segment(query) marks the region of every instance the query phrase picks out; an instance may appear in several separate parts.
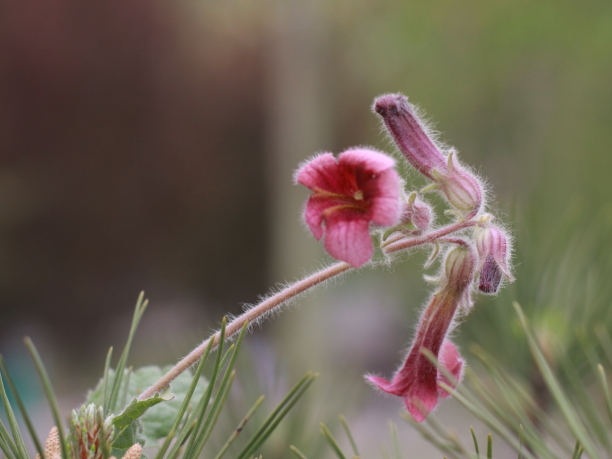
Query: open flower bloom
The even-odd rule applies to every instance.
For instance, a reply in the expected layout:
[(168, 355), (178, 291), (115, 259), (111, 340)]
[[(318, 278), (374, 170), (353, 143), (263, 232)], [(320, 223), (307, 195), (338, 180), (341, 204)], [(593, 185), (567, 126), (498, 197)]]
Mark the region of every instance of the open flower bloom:
[(399, 178), (394, 168), (394, 160), (383, 153), (367, 149), (351, 149), (341, 153), (337, 159), (330, 153), (324, 153), (303, 164), (295, 174), (295, 181), (307, 187), (313, 191), (307, 202), (304, 214), (305, 221), (316, 239), (320, 240), (325, 235), (325, 248), (333, 257), (358, 267), (370, 260), (373, 250), (369, 229), (370, 221), (386, 227), (398, 223), (401, 211), (400, 200)]
[(446, 259), (444, 284), (439, 292), (433, 295), (420, 320), (416, 337), (403, 366), (396, 373), (391, 381), (375, 376), (366, 376), (370, 382), (384, 392), (403, 397), (408, 411), (417, 422), (423, 421), (429, 412), (435, 408), (439, 397), (446, 397), (450, 394), (439, 386), (440, 382), (453, 386), (423, 353), (423, 349), (430, 351), (458, 382), (462, 377), (463, 361), (455, 345), (446, 337), (458, 307), (469, 307), (470, 296), (469, 296), (474, 266), (474, 257), (468, 247), (458, 247), (449, 252)]

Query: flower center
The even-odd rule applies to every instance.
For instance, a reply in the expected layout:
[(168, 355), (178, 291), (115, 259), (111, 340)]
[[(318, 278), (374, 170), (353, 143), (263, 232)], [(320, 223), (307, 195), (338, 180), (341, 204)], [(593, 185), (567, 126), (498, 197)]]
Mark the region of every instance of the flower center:
[(364, 196), (363, 191), (359, 190), (358, 190), (354, 193), (353, 197), (354, 199), (359, 201), (364, 199)]

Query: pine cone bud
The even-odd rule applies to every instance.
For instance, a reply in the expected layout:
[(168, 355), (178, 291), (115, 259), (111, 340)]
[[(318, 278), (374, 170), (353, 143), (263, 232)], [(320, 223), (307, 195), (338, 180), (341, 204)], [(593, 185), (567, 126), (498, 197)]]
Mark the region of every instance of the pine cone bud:
[(72, 459), (103, 459), (103, 454), (105, 450), (109, 454), (111, 450), (111, 440), (114, 428), (111, 423), (112, 417), (104, 419), (102, 407), (98, 407), (93, 404), (81, 407), (78, 414), (73, 410), (70, 432), (70, 442)]

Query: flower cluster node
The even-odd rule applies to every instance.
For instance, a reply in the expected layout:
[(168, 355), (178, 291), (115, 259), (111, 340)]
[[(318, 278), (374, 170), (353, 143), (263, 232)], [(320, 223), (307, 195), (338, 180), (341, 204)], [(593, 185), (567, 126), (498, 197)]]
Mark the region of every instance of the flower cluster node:
[[(483, 213), (485, 193), (479, 178), (460, 162), (454, 149), (445, 151), (438, 145), (414, 106), (402, 94), (386, 94), (375, 99), (372, 109), (382, 120), (390, 135), (407, 161), (431, 182), (422, 191), (437, 190), (451, 207), (444, 213), (456, 216), (456, 221), (443, 228), (431, 228), (435, 217), (432, 207), (415, 192), (411, 192), (406, 200), (402, 201), (401, 181), (394, 169), (394, 161), (383, 153), (363, 148), (347, 150), (336, 158), (330, 153), (321, 154), (301, 166), (296, 173), (295, 181), (308, 187), (312, 192), (306, 204), (304, 219), (316, 239), (325, 238), (324, 245), (330, 255), (355, 267), (361, 266), (371, 259), (373, 250), (370, 234), (370, 223), (389, 228), (382, 235), (381, 249), (388, 254), (425, 244), (433, 244), (434, 250), (429, 263), (437, 259), (441, 245), (452, 247), (445, 252), (438, 275), (433, 279), (438, 287), (422, 313), (414, 340), (403, 365), (389, 381), (377, 376), (368, 376), (367, 380), (382, 391), (403, 397), (406, 407), (416, 421), (421, 421), (436, 406), (439, 398), (448, 397), (449, 393), (438, 385), (442, 382), (453, 388), (461, 379), (464, 363), (456, 347), (447, 337), (453, 325), (456, 314), (468, 312), (472, 305), (472, 295), (476, 287), (483, 293), (497, 293), (504, 277), (512, 280), (510, 265), (511, 244), (508, 233), (491, 223), (493, 216)], [(429, 358), (434, 356), (453, 378), (449, 382)], [(471, 226), (475, 227), (475, 235), (455, 234)]]

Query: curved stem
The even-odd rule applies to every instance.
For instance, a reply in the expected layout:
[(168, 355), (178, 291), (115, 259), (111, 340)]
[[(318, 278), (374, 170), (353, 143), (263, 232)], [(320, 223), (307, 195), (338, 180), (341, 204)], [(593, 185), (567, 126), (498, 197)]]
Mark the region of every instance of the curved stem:
[[(228, 338), (240, 331), (246, 322), (254, 322), (275, 308), (305, 291), (323, 282), (352, 268), (348, 263), (341, 262), (330, 266), (295, 283), (264, 300), (233, 320), (226, 327), (224, 335)], [(213, 340), (213, 348), (219, 344), (220, 333), (217, 332), (199, 345), (171, 369), (159, 380), (140, 395), (138, 399), (143, 400), (151, 397), (166, 387), (178, 376), (201, 358), (210, 341)]]
[(389, 244), (383, 249), (386, 254), (394, 253), (401, 250), (418, 246), (427, 243), (431, 243), (444, 236), (468, 227), (477, 225), (479, 223), (474, 220), (467, 220), (454, 223), (450, 225), (414, 238), (405, 239)]
[[(270, 311), (307, 290), (333, 277), (349, 270), (353, 267), (345, 262), (340, 262), (323, 269), (291, 285), (261, 302), (233, 320), (226, 326), (225, 335), (228, 338), (240, 331), (244, 324), (248, 322), (255, 322)], [(219, 344), (220, 333), (217, 332), (199, 345), (172, 368), (159, 380), (140, 395), (138, 399), (143, 400), (151, 397), (166, 387), (177, 377), (201, 358), (211, 340), (213, 340), (213, 348)], [(476, 225), (477, 221), (469, 220), (455, 223), (448, 226), (415, 238), (399, 240), (390, 244), (383, 249), (386, 254), (391, 253), (404, 249), (432, 242), (447, 235), (467, 227)]]

